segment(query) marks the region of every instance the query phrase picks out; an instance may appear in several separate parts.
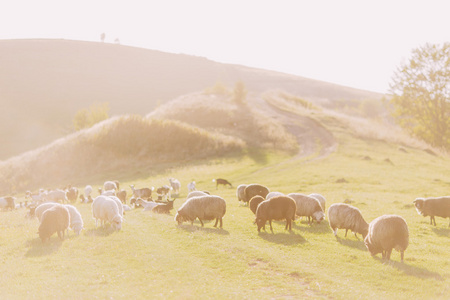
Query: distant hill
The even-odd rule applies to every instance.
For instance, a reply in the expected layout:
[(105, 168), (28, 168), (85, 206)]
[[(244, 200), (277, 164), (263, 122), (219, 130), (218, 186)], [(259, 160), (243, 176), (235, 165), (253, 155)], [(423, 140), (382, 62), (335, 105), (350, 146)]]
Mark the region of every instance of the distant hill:
[(89, 107), (93, 103), (109, 102), (111, 115), (132, 114), (146, 115), (159, 105), (181, 95), (202, 90), (219, 82), (232, 87), (238, 81), (243, 81), (249, 91), (259, 93), (272, 89), (279, 89), (324, 105), (336, 103), (345, 100), (355, 101), (382, 98), (381, 94), (370, 92), (277, 72), (214, 62), (205, 58), (180, 54), (171, 54), (158, 51), (113, 44), (64, 40), (0, 40), (0, 138), (4, 142), (0, 150), (0, 161), (47, 144), (71, 132), (73, 117), (78, 110)]

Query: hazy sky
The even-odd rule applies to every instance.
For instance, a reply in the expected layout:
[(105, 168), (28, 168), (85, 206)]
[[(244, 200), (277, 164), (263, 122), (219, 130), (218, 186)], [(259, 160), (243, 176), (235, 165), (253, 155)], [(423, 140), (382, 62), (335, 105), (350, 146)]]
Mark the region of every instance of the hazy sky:
[(421, 1), (384, 1), (292, 0), (267, 1), (263, 0), (229, 0), (225, 1), (203, 0), (117, 1), (75, 0), (71, 1), (59, 0), (0, 0), (0, 39), (50, 38), (82, 40), (99, 42), (101, 33), (106, 33), (106, 42), (113, 43), (117, 37), (121, 44), (170, 52), (202, 56), (215, 61), (238, 64), (279, 71), (373, 91), (386, 92), (395, 68), (409, 57), (411, 50), (428, 42), (437, 43), (450, 42), (450, 1), (425, 0)]

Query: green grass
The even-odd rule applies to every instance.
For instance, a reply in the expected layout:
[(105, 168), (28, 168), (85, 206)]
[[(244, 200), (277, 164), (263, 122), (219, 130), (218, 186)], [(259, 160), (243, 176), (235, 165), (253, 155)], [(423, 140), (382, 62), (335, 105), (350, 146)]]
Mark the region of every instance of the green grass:
[[(138, 187), (167, 185), (169, 177), (177, 177), (182, 183), (181, 194), (171, 215), (157, 215), (137, 209), (126, 213), (126, 220), (120, 232), (112, 232), (107, 228), (96, 228), (91, 215), (91, 206), (87, 204), (76, 204), (84, 217), (85, 229), (79, 237), (72, 233), (61, 243), (55, 234), (49, 244), (43, 245), (37, 236), (38, 221), (24, 218), (26, 209), (0, 213), (1, 299), (194, 299), (299, 299), (307, 297), (341, 299), (447, 299), (450, 292), (450, 232), (447, 219), (437, 218), (437, 227), (429, 225), (429, 219), (418, 216), (411, 202), (417, 197), (447, 195), (450, 186), (449, 158), (433, 156), (421, 150), (407, 148), (408, 153), (400, 152), (397, 145), (374, 140), (360, 140), (342, 131), (334, 130), (339, 146), (336, 152), (325, 158), (316, 160), (311, 157), (293, 160), (284, 155), (272, 152), (251, 151), (243, 158), (218, 159), (171, 169), (122, 181), (121, 186), (129, 191), (129, 183)], [(410, 244), (405, 253), (405, 263), (400, 263), (400, 254), (394, 250), (390, 263), (381, 262), (380, 255), (371, 258), (362, 241), (349, 234), (346, 239), (342, 230), (338, 231), (338, 238), (334, 238), (327, 221), (311, 226), (297, 219), (291, 233), (285, 231), (283, 222), (274, 222), (274, 234), (267, 232), (258, 233), (250, 210), (237, 202), (235, 188), (238, 184), (255, 182), (267, 185), (272, 191), (309, 193), (318, 192), (326, 196), (328, 208), (332, 203), (347, 201), (360, 209), (368, 222), (383, 214), (399, 214), (406, 219), (410, 232)], [(215, 229), (212, 222), (206, 222), (203, 229), (197, 220), (193, 226), (186, 223), (178, 227), (173, 219), (175, 211), (182, 203), (187, 193), (187, 183), (194, 179), (199, 190), (208, 190), (227, 199), (227, 208), (223, 229)], [(212, 179), (221, 177), (230, 180), (235, 187), (215, 189)]]

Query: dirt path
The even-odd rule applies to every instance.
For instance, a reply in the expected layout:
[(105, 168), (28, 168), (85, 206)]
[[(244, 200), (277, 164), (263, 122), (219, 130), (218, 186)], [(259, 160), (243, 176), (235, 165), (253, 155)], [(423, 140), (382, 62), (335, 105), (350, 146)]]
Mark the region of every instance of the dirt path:
[(317, 159), (325, 157), (335, 151), (337, 147), (337, 143), (332, 133), (329, 131), (317, 121), (312, 118), (300, 115), (283, 110), (267, 102), (260, 97), (253, 98), (254, 104), (257, 109), (262, 111), (267, 115), (273, 118), (279, 122), (292, 134), (297, 138), (297, 141), (300, 146), (300, 150), (298, 154), (295, 158), (304, 157), (314, 155), (313, 159)]

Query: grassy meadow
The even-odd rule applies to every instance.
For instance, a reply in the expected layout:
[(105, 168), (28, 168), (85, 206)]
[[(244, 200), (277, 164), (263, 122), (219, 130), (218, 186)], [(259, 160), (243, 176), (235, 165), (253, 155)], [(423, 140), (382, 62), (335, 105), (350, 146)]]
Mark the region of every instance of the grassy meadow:
[[(244, 156), (215, 159), (164, 170), (150, 175), (129, 174), (129, 179), (121, 180), (121, 186), (130, 192), (129, 184), (139, 187), (168, 185), (168, 177), (178, 178), (182, 184), (181, 192), (170, 215), (161, 215), (136, 209), (127, 212), (121, 232), (112, 232), (108, 227), (96, 229), (89, 204), (76, 203), (83, 217), (86, 226), (79, 237), (71, 233), (62, 243), (55, 234), (48, 244), (42, 244), (37, 234), (38, 223), (36, 219), (27, 219), (25, 208), (0, 213), (1, 299), (281, 299), (323, 298), (338, 299), (450, 299), (450, 231), (448, 219), (437, 218), (437, 227), (430, 225), (429, 219), (417, 215), (412, 202), (416, 197), (448, 195), (450, 187), (449, 158), (406, 146), (399, 149), (399, 144), (375, 139), (362, 139), (353, 134), (340, 123), (327, 122), (338, 143), (338, 149), (329, 156), (317, 159), (316, 154), (298, 158), (271, 151), (250, 151)], [(285, 231), (283, 222), (274, 222), (274, 233), (257, 231), (252, 212), (237, 201), (235, 186), (243, 184), (260, 183), (269, 187), (271, 191), (312, 193), (316, 192), (326, 196), (328, 208), (332, 203), (345, 201), (359, 208), (368, 222), (383, 214), (398, 214), (406, 219), (410, 232), (410, 244), (405, 253), (405, 262), (400, 264), (400, 254), (394, 250), (389, 263), (381, 262), (381, 254), (371, 258), (362, 240), (349, 233), (345, 239), (343, 230), (339, 230), (337, 239), (332, 233), (327, 220), (310, 226), (303, 220), (297, 220), (291, 232)], [(212, 228), (213, 222), (206, 222), (203, 229), (197, 220), (192, 227), (188, 222), (178, 227), (174, 220), (175, 211), (183, 202), (187, 193), (187, 183), (196, 180), (198, 190), (207, 190), (224, 198), (228, 202), (223, 229)], [(212, 178), (225, 178), (233, 183), (233, 188), (215, 188)]]

